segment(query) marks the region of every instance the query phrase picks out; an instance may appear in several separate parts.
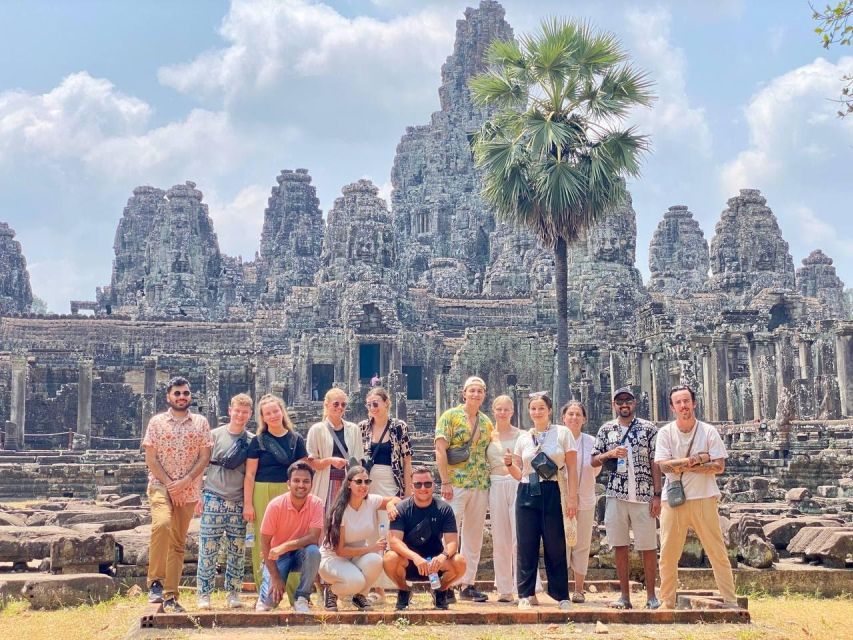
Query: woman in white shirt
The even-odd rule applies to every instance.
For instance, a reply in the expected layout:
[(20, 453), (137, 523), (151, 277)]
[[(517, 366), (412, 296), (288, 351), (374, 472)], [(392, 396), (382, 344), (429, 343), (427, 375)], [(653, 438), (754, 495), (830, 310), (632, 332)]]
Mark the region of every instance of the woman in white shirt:
[(322, 548), (319, 574), (325, 583), (324, 603), (326, 610), (337, 611), (337, 597), (351, 595), (353, 605), (362, 610), (371, 607), (367, 595), (370, 588), (382, 572), (382, 560), (386, 545), (386, 537), (377, 538), (378, 511), (385, 508), (391, 521), (397, 517), (396, 506), (401, 500), (395, 496), (385, 497), (369, 493), (371, 481), (366, 470), (360, 466), (354, 466), (348, 472), (342, 487), (331, 509), (327, 512), (324, 529), (325, 535)]
[[(563, 425), (552, 424), (553, 402), (545, 392), (532, 393), (528, 411), (535, 427), (519, 436), (513, 455), (505, 451), (504, 462), (513, 478), (520, 481), (516, 500), (517, 582), (520, 610), (531, 607), (530, 597), (534, 596), (539, 557), (540, 540), (543, 546), (549, 596), (559, 602), (559, 607), (564, 610), (570, 608), (563, 507), (556, 474), (568, 472), (568, 497), (566, 501), (566, 517), (576, 517), (578, 503), (575, 441), (569, 429)], [(549, 463), (539, 464), (535, 470), (533, 462), (545, 457), (550, 460), (552, 469), (548, 470)], [(540, 453), (546, 454), (537, 458)]]
[(581, 603), (585, 601), (584, 582), (588, 567), (596, 499), (595, 488), (595, 479), (603, 467), (591, 467), (591, 459), (596, 441), (594, 436), (581, 432), (587, 420), (586, 407), (579, 401), (573, 400), (564, 405), (561, 410), (562, 423), (568, 427), (576, 443), (577, 449), (578, 503), (577, 520), (577, 537), (576, 544), (568, 549), (567, 562), (574, 575), (575, 589), (571, 596), (572, 602)]

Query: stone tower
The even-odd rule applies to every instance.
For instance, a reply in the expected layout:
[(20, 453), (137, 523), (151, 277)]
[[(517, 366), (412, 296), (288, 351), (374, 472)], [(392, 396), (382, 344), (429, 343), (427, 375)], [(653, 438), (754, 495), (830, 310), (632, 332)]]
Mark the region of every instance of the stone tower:
[(505, 12), (497, 2), (483, 0), (478, 9), (466, 9), (464, 20), (457, 21), (455, 50), (442, 67), (442, 83), (439, 91), (441, 110), (433, 114), (429, 125), (408, 127), (398, 146), (392, 172), (394, 221), (400, 246), (400, 266), (411, 285), (425, 287), (437, 294), (453, 297), (479, 293), (489, 256), (489, 235), (494, 229), (494, 219), (479, 197), (480, 181), (474, 166), (468, 136), (482, 125), (489, 113), (473, 105), (467, 86), (470, 77), (484, 70), (483, 56), (493, 39), (509, 39), (513, 37), (512, 29), (504, 19)]
[(490, 236), (490, 260), (485, 274), (483, 293), (490, 297), (528, 297), (535, 291), (554, 287), (554, 261), (552, 252), (542, 246), (530, 230), (507, 223), (498, 223), (495, 230)]
[(709, 251), (708, 244), (698, 223), (685, 205), (676, 205), (669, 208), (655, 231), (649, 247), (649, 259), (650, 275), (649, 290), (675, 296), (683, 287), (693, 292), (702, 290), (707, 283), (709, 268)]
[(739, 195), (729, 199), (717, 225), (715, 235), (711, 242), (710, 251), (712, 277), (709, 284), (712, 290), (727, 293), (745, 303), (764, 288), (794, 289), (794, 267), (788, 244), (784, 241), (775, 216), (758, 189), (741, 189)]
[(5, 315), (27, 313), (31, 310), (33, 299), (29, 276), (20, 243), (15, 240), (15, 233), (6, 222), (0, 222), (0, 316)]
[(188, 181), (182, 185), (175, 185), (166, 192), (166, 203), (162, 208), (152, 232), (148, 246), (148, 263), (150, 274), (146, 281), (145, 291), (146, 303), (155, 316), (184, 317), (195, 319), (211, 319), (211, 311), (217, 300), (218, 279), (221, 273), (221, 258), (217, 237), (214, 232), (207, 205), (202, 203), (203, 194), (192, 181)]
[(277, 179), (278, 186), (273, 187), (264, 216), (264, 223), (260, 245), (260, 266), (262, 277), (266, 277), (266, 290), (264, 298), (272, 302), (280, 302), (286, 297), (293, 286), (311, 286), (319, 268), (323, 236), (323, 219), (315, 189), (307, 169), (282, 170)]
[(797, 269), (796, 276), (797, 289), (801, 295), (820, 299), (826, 306), (830, 316), (834, 318), (845, 318), (844, 284), (836, 274), (836, 270), (833, 264), (833, 260), (818, 249), (810, 253), (802, 262), (803, 266)]
[(149, 186), (138, 186), (133, 191), (133, 195), (128, 201), (116, 231), (114, 243), (115, 256), (110, 287), (105, 289), (98, 298), (103, 313), (135, 314), (138, 306), (144, 302), (146, 280), (148, 272), (148, 245), (152, 232), (165, 204), (165, 191)]

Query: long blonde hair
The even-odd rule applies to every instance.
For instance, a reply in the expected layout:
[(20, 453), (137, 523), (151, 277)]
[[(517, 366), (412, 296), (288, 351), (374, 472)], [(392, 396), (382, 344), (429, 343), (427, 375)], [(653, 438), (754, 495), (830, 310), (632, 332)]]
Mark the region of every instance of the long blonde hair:
[(338, 387), (331, 387), (326, 393), (324, 397), (323, 411), (322, 418), (324, 421), (328, 416), (327, 403), (331, 401), (331, 398), (337, 395), (342, 395), (345, 401), (348, 401), (348, 397), (345, 391)]
[(286, 429), (290, 431), (294, 431), (294, 426), (290, 418), (283, 400), (279, 397), (272, 394), (266, 394), (258, 401), (256, 414), (257, 430), (257, 435), (267, 431), (267, 425), (262, 416), (262, 410), (264, 406), (273, 403), (278, 404), (282, 411), (283, 417), (283, 424)]

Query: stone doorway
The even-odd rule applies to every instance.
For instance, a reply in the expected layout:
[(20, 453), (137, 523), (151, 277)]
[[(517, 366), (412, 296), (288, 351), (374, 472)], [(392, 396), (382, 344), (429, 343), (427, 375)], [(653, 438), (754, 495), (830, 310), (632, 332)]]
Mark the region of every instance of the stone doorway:
[(409, 366), (403, 365), (402, 371), (406, 378), (406, 396), (408, 400), (423, 400), (423, 366)]
[(363, 382), (369, 383), (371, 379), (374, 375), (382, 373), (380, 364), (381, 360), (381, 345), (378, 343), (364, 343), (359, 345), (359, 379)]
[(330, 364), (313, 364), (311, 368), (311, 400), (317, 401), (323, 399), (327, 391), (332, 387), (334, 380), (334, 365)]

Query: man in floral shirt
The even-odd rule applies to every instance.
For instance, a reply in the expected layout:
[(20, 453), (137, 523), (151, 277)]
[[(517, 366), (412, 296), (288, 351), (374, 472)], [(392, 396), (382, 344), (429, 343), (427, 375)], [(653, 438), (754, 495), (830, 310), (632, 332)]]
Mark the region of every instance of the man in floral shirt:
[(620, 581), (621, 597), (610, 606), (620, 609), (631, 609), (629, 585), (629, 530), (633, 532), (635, 550), (642, 553), (647, 597), (647, 609), (657, 609), (661, 605), (655, 594), (657, 559), (656, 519), (661, 513), (661, 471), (654, 461), (657, 429), (653, 423), (635, 417), (636, 399), (630, 387), (622, 387), (613, 394), (613, 406), (617, 418), (604, 424), (599, 429), (591, 463), (592, 467), (606, 466), (610, 473), (606, 491), (605, 525), (608, 541), (615, 551), (617, 574)]
[(149, 472), (147, 492), (152, 516), (148, 571), (149, 603), (163, 602), (164, 612), (184, 612), (183, 608), (177, 601), (179, 580), (183, 570), (186, 535), (196, 504), (200, 500), (202, 475), (209, 462), (213, 443), (208, 422), (203, 416), (189, 412), (191, 393), (188, 381), (183, 376), (170, 379), (165, 396), (170, 409), (151, 418), (142, 443)]

